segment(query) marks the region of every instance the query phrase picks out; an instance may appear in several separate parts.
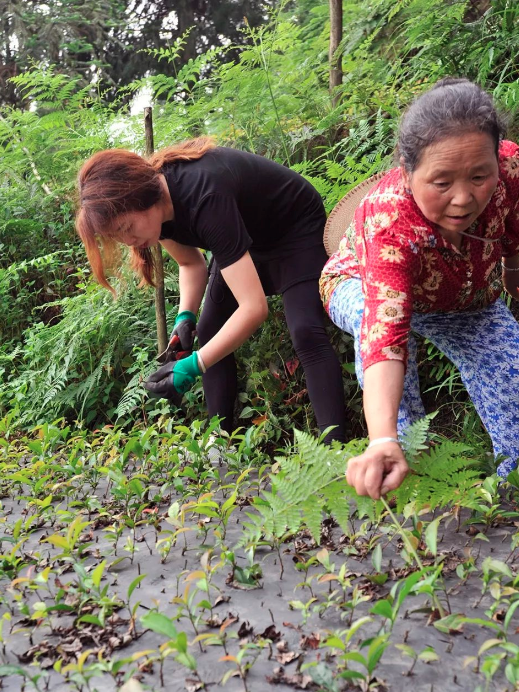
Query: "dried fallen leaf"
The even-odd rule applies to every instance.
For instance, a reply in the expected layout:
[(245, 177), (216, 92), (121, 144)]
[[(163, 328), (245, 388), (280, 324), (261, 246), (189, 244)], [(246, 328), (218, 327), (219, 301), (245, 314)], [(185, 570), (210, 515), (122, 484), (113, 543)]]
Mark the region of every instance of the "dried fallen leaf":
[(80, 653), (83, 649), (83, 644), (79, 638), (75, 638), (73, 641), (59, 645), (59, 647), (63, 652), (68, 653)]
[(300, 625), (297, 625), (287, 621), (286, 621), (282, 623), (284, 627), (285, 627), (296, 630), (297, 631), (302, 631), (302, 629)]
[(76, 608), (79, 604), (79, 598), (78, 594), (68, 593), (64, 601), (65, 605), (70, 606)]
[(281, 636), (280, 632), (276, 628), (274, 624), (267, 627), (259, 636), (264, 639), (268, 639), (273, 642), (280, 640)]
[(321, 642), (321, 638), (319, 633), (311, 633), (309, 636), (303, 635), (299, 643), (300, 648), (304, 650), (310, 649), (315, 650), (319, 648)]
[(297, 369), (299, 365), (299, 360), (296, 358), (284, 362), (287, 370), (291, 377)]
[(248, 621), (243, 621), (239, 629), (237, 634), (240, 639), (252, 635), (253, 631), (253, 628)]
[(230, 625), (238, 621), (240, 619), (229, 612), (227, 616), (221, 616), (215, 613), (204, 621), (209, 627), (214, 628), (221, 628), (226, 629)]
[(139, 681), (134, 678), (130, 678), (120, 689), (119, 687), (119, 692), (144, 692), (144, 689)]
[(289, 651), (285, 652), (276, 654), (275, 658), (281, 665), (286, 665), (296, 660), (297, 660), (301, 655), (293, 651)]
[(299, 673), (292, 675), (286, 675), (283, 668), (281, 667), (274, 669), (272, 676), (266, 676), (267, 681), (271, 684), (285, 684), (296, 688), (297, 689), (310, 689), (312, 685), (312, 680), (310, 676)]

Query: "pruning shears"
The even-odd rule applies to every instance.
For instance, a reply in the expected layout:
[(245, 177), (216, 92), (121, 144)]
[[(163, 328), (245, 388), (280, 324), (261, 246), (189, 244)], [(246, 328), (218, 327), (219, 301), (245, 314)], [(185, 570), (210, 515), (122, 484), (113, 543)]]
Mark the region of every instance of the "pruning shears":
[(157, 360), (159, 363), (164, 364), (168, 362), (180, 360), (192, 354), (192, 350), (179, 350), (180, 344), (180, 338), (175, 334), (171, 337), (166, 349), (162, 353), (158, 355)]

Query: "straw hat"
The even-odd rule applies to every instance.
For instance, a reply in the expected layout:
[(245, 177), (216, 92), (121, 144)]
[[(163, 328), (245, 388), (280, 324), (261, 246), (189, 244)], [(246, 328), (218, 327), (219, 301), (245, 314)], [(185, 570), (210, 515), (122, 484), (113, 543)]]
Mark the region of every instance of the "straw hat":
[(337, 204), (331, 212), (325, 225), (323, 242), (328, 255), (333, 254), (338, 248), (341, 239), (346, 231), (352, 220), (356, 209), (362, 200), (371, 189), (385, 174), (385, 172), (380, 172), (363, 181), (349, 191)]

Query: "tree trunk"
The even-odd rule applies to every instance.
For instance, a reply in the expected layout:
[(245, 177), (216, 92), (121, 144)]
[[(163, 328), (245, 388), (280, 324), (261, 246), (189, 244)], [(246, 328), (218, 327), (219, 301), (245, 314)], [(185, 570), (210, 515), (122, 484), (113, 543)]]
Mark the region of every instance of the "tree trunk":
[[(160, 244), (156, 244), (151, 249), (155, 270), (154, 274), (155, 286), (155, 304), (158, 350), (159, 354), (166, 350), (168, 342), (165, 303), (164, 278), (164, 273), (162, 251)], [(146, 156), (150, 156), (154, 150), (152, 112), (152, 107), (145, 107), (144, 112), (145, 140), (145, 150)]]
[(191, 0), (180, 2), (174, 2), (178, 23), (178, 31), (180, 35), (184, 34), (187, 30), (191, 30), (185, 40), (185, 44), (183, 50), (183, 61), (187, 62), (191, 59), (195, 59), (197, 55), (196, 46), (197, 21), (195, 17), (194, 4)]
[(329, 60), (330, 67), (329, 78), (329, 86), (332, 102), (332, 106), (335, 107), (339, 100), (339, 96), (335, 88), (342, 84), (342, 56), (338, 50), (340, 44), (342, 39), (343, 27), (343, 21), (342, 0), (329, 0), (330, 16), (330, 27)]

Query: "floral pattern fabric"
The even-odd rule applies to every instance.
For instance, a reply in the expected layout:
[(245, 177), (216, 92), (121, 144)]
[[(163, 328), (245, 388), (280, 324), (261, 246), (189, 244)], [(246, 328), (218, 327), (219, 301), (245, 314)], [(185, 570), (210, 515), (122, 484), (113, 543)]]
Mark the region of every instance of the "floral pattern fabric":
[(399, 167), (389, 171), (366, 196), (357, 209), (353, 220), (342, 239), (338, 250), (325, 265), (320, 282), (321, 296), (328, 312), (334, 292), (343, 282), (353, 277), (360, 278), (365, 299), (361, 332), (362, 361), (364, 369), (379, 361), (398, 359), (407, 363), (409, 334), (413, 313), (464, 312), (483, 308), (495, 302), (502, 290), (501, 258), (519, 254), (519, 146), (509, 141), (501, 143), (499, 153), (499, 179), (497, 187), (485, 210), (466, 232), (476, 237), (463, 236), (460, 250), (444, 238), (435, 225), (424, 217), (410, 193), (405, 190)]
[[(444, 313), (412, 314), (411, 330), (428, 339), (452, 361), (460, 372), (463, 382), (492, 441), (495, 456), (503, 459), (496, 470), (503, 479), (516, 467), (519, 456), (519, 325), (502, 300), (498, 300), (490, 305), (478, 310), (455, 313)], [(362, 387), (364, 373), (361, 343), (362, 322), (365, 304), (361, 280), (351, 279), (341, 283), (333, 293), (329, 306), (330, 316), (337, 326), (354, 336), (356, 374)], [(409, 339), (408, 364), (404, 381), (404, 388), (398, 415), (398, 434), (402, 433), (409, 425), (423, 417), (425, 413), (420, 394), (416, 354), (416, 340), (411, 332)]]

